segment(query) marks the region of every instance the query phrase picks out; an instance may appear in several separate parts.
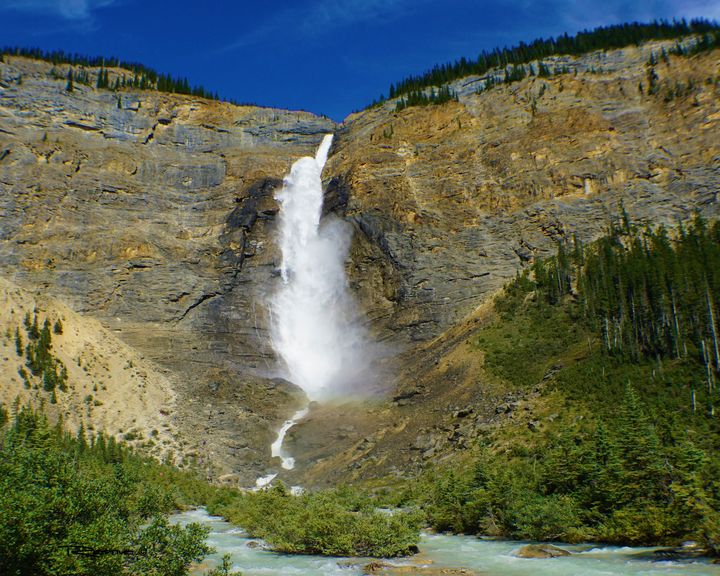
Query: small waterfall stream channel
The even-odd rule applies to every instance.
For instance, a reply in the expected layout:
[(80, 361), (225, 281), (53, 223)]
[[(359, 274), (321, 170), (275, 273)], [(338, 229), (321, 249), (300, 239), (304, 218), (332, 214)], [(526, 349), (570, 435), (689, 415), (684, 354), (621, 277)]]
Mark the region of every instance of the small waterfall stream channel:
[[(347, 289), (344, 266), (350, 243), (350, 230), (346, 223), (332, 216), (321, 221), (323, 198), (321, 175), (332, 143), (332, 135), (326, 135), (315, 156), (302, 158), (295, 163), (276, 197), (280, 205), (278, 244), (282, 253), (281, 282), (265, 306), (269, 312), (272, 344), (284, 367), (286, 378), (303, 389), (309, 402), (362, 392), (357, 386), (368, 379), (367, 368), (376, 353), (357, 315), (353, 300)], [(720, 567), (707, 559), (672, 559), (656, 553), (657, 549), (560, 544), (572, 555), (554, 559), (522, 559), (512, 554), (525, 543), (480, 539), (470, 536), (423, 534), (418, 555), (403, 559), (381, 560), (384, 565), (396, 567), (397, 572), (379, 572), (383, 574), (455, 574), (497, 576), (683, 576), (720, 575)], [(171, 522), (183, 525), (196, 521), (210, 527), (209, 542), (217, 551), (195, 570), (198, 575), (217, 565), (224, 554), (229, 554), (234, 568), (246, 576), (325, 576), (366, 574), (365, 566), (377, 559), (327, 557), (278, 554), (264, 548), (262, 544), (248, 538), (242, 529), (210, 515), (202, 508), (174, 515)], [(280, 457), (282, 469), (292, 469), (296, 461), (282, 446), (287, 432), (309, 412), (307, 405), (285, 421), (270, 449), (272, 457)], [(270, 485), (279, 472), (271, 472), (257, 479), (256, 490)]]

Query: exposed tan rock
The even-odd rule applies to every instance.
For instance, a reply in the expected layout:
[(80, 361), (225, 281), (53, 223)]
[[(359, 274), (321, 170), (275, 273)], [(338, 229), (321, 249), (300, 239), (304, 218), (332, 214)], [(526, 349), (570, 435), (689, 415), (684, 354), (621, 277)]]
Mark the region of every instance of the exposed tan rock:
[(543, 559), (563, 557), (572, 555), (568, 551), (550, 544), (529, 544), (523, 546), (512, 554), (518, 558), (536, 559)]
[[(400, 474), (463, 451), (485, 428), (512, 414), (518, 401), (484, 375), (481, 355), (468, 342), (479, 326), (492, 319), (491, 295), (536, 257), (553, 254), (556, 242), (576, 235), (586, 241), (601, 235), (622, 204), (635, 221), (672, 224), (697, 212), (717, 218), (720, 183), (718, 51), (656, 65), (661, 91), (647, 94), (647, 58), (658, 43), (557, 61), (579, 72), (546, 79), (531, 78), (475, 95), (478, 77), (457, 81), (460, 102), (395, 112), (393, 102), (353, 115), (341, 126), (306, 113), (235, 106), (183, 96), (137, 91), (118, 94), (80, 86), (69, 95), (48, 64), (8, 56), (0, 69), (0, 274), (24, 289), (40, 290), (99, 323), (162, 370), (176, 396), (174, 416), (186, 456), (202, 461), (209, 475), (248, 485), (259, 472), (277, 471), (267, 449), (279, 424), (303, 401), (296, 387), (271, 376), (276, 365), (269, 343), (262, 301), (274, 284), (279, 257), (272, 241), (277, 206), (272, 193), (296, 157), (312, 153), (324, 133), (338, 129), (325, 174), (328, 187), (326, 209), (342, 215), (356, 227), (348, 270), (351, 284), (375, 337), (387, 343), (397, 362), (386, 361), (374, 386), (387, 394), (369, 403), (316, 406), (287, 436), (298, 466), (283, 479), (311, 485)], [(679, 97), (666, 98), (669, 87), (694, 85)], [(4, 376), (2, 383), (16, 389), (19, 383)]]
[[(392, 269), (383, 275), (385, 290), (377, 288), (375, 277), (364, 292), (361, 279), (369, 268), (384, 269), (367, 262), (368, 249), (358, 247), (354, 264), (360, 291), (372, 317), (382, 319), (377, 323), (408, 340), (429, 340), (460, 320), (536, 257), (555, 253), (556, 241), (574, 236), (587, 241), (601, 235), (623, 206), (639, 222), (675, 224), (697, 210), (709, 217), (717, 216), (720, 103), (718, 96), (718, 51), (690, 58), (673, 58), (655, 67), (660, 87), (656, 95), (647, 94), (649, 52), (661, 50), (657, 42), (642, 47), (588, 55), (580, 59), (558, 58), (559, 63), (582, 71), (549, 78), (533, 77), (478, 94), (466, 89), (459, 103), (409, 108), (395, 113), (393, 102), (352, 115), (340, 129), (325, 172), (341, 178), (351, 190), (346, 214), (360, 229), (358, 244), (366, 239), (380, 250), (373, 256)], [(695, 88), (679, 97), (665, 98), (678, 84), (686, 87), (692, 82)], [(460, 91), (473, 79), (463, 79), (454, 87)], [(387, 292), (397, 295), (388, 306)], [(601, 73), (587, 73), (592, 66)]]
[(443, 568), (426, 565), (412, 564), (393, 564), (385, 562), (372, 562), (363, 566), (363, 573), (369, 575), (382, 575), (386, 576), (405, 575), (430, 576), (475, 576), (477, 572), (463, 568)]
[[(0, 402), (8, 409), (17, 401), (23, 404), (30, 403), (38, 409), (42, 404), (52, 417), (61, 417), (71, 430), (85, 429), (88, 439), (100, 431), (164, 459), (181, 463), (183, 438), (179, 437), (176, 422), (176, 394), (169, 379), (163, 374), (161, 368), (145, 358), (92, 318), (81, 316), (60, 302), (43, 294), (35, 294), (0, 278), (0, 372), (3, 376), (0, 388)], [(63, 363), (68, 372), (68, 391), (56, 390), (57, 404), (50, 403), (50, 394), (43, 390), (41, 378), (30, 376), (25, 356), (16, 354), (15, 332), (19, 328), (23, 344), (29, 342), (23, 325), (26, 314), (36, 315), (41, 325), (46, 318), (53, 324), (60, 320), (63, 334), (52, 334), (52, 355)], [(25, 384), (20, 370), (25, 370), (31, 383), (30, 389)]]

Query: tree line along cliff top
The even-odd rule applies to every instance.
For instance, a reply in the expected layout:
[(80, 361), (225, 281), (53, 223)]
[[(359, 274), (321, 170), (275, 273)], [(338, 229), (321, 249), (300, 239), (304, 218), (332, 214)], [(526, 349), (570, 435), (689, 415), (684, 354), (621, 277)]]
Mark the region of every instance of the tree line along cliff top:
[[(654, 40), (669, 40), (678, 39), (691, 35), (700, 35), (699, 45), (708, 49), (718, 45), (720, 41), (720, 26), (716, 22), (704, 19), (695, 19), (688, 21), (683, 19), (679, 21), (654, 21), (650, 23), (640, 23), (636, 22), (602, 27), (579, 32), (573, 36), (566, 34), (555, 38), (537, 39), (527, 44), (523, 42), (511, 48), (495, 48), (492, 52), (482, 51), (474, 61), (464, 57), (454, 62), (434, 66), (431, 70), (416, 76), (410, 76), (390, 86), (388, 98), (393, 98), (416, 91), (435, 86), (441, 86), (457, 79), (472, 75), (482, 75), (493, 69), (524, 64), (552, 56), (565, 55), (582, 55), (599, 50), (618, 49)], [(385, 99), (381, 96), (380, 101)]]
[[(405, 96), (401, 108), (414, 105), (439, 104), (455, 98), (449, 89), (427, 92), (434, 87), (441, 87), (457, 79), (472, 75), (483, 75), (494, 69), (513, 68), (552, 56), (567, 55), (577, 56), (600, 50), (618, 49), (655, 40), (672, 40), (694, 35), (699, 36), (691, 53), (712, 49), (720, 44), (720, 24), (714, 21), (699, 18), (688, 21), (684, 19), (669, 21), (662, 20), (645, 23), (635, 22), (601, 27), (545, 39), (540, 38), (528, 43), (522, 42), (510, 48), (505, 47), (481, 52), (476, 59), (461, 58), (453, 62), (437, 65), (420, 75), (410, 76), (390, 85), (387, 98), (383, 95), (370, 106), (379, 104), (389, 99)], [(190, 84), (187, 78), (161, 73), (141, 63), (125, 61), (116, 57), (88, 56), (61, 50), (45, 51), (38, 48), (5, 47), (0, 50), (0, 60), (6, 56), (20, 56), (45, 61), (57, 66), (70, 66), (67, 72), (68, 86), (73, 82), (116, 91), (127, 88), (183, 94), (240, 104), (236, 100), (223, 98), (202, 86)], [(109, 78), (108, 69), (113, 69), (113, 77)], [(682, 48), (678, 46), (678, 52), (687, 55)]]

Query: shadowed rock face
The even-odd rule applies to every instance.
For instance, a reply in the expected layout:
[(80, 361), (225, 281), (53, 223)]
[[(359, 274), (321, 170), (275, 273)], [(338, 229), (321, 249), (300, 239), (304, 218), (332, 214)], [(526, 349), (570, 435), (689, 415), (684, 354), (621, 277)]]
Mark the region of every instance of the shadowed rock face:
[[(10, 57), (0, 67), (0, 273), (21, 285), (50, 292), (83, 314), (93, 316), (164, 369), (179, 393), (176, 418), (187, 455), (203, 463), (211, 474), (250, 483), (258, 471), (269, 472), (269, 446), (280, 423), (301, 404), (299, 390), (274, 376), (262, 301), (276, 280), (279, 257), (272, 242), (277, 205), (272, 194), (295, 159), (313, 153), (325, 132), (337, 131), (326, 171), (326, 209), (346, 218), (355, 228), (348, 279), (374, 334), (400, 355), (382, 385), (391, 398), (365, 407), (329, 406), (314, 409), (287, 437), (298, 466), (287, 479), (315, 484), (401, 473), (469, 445), (482, 427), (498, 419), (496, 405), (517, 401), (485, 382), (481, 359), (465, 342), (492, 313), (479, 306), (534, 258), (553, 254), (556, 242), (576, 235), (585, 241), (598, 237), (623, 206), (635, 221), (672, 224), (696, 212), (717, 218), (720, 163), (717, 52), (656, 65), (661, 91), (647, 95), (647, 57), (658, 44), (560, 61), (577, 72), (551, 78), (531, 78), (475, 95), (473, 77), (458, 82), (459, 102), (395, 112), (393, 102), (353, 115), (342, 126), (306, 113), (244, 107), (152, 92), (115, 93), (80, 86), (67, 94), (62, 69), (55, 80), (48, 64)], [(668, 90), (693, 80), (692, 91), (667, 99)]]

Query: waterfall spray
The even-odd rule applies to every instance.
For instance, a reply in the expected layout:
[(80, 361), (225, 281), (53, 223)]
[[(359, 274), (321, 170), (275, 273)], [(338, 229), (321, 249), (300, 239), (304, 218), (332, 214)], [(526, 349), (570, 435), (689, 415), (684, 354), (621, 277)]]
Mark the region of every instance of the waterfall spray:
[(321, 221), (323, 198), (321, 175), (332, 141), (332, 135), (326, 135), (315, 157), (305, 157), (295, 162), (276, 198), (280, 203), (279, 224), (279, 244), (282, 254), (281, 275), (282, 283), (270, 301), (272, 345), (286, 366), (288, 379), (302, 388), (311, 401), (356, 392), (369, 361), (366, 332), (358, 321), (354, 303), (348, 291), (344, 265), (350, 245), (351, 229), (346, 223), (332, 216)]

